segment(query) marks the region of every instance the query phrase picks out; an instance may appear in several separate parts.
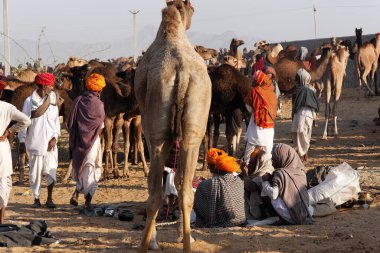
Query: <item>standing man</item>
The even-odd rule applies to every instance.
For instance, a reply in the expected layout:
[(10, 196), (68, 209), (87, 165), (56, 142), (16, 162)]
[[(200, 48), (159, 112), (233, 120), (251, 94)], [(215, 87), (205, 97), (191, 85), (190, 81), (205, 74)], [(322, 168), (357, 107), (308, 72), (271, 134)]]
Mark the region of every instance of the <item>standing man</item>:
[(91, 201), (97, 188), (101, 173), (102, 156), (100, 138), (99, 136), (103, 127), (105, 116), (104, 105), (100, 98), (100, 94), (102, 90), (106, 85), (105, 78), (101, 75), (93, 73), (86, 80), (86, 87), (87, 91), (74, 100), (69, 118), (68, 125), (70, 136), (69, 143), (70, 151), (70, 155), (72, 159), (73, 175), (72, 173), (73, 180), (77, 182), (75, 191), (69, 203), (77, 207), (79, 193), (83, 193), (86, 199), (84, 213), (91, 216)]
[[(21, 129), (28, 127), (31, 123), (29, 118), (18, 110), (12, 105), (6, 102), (0, 101), (0, 224), (4, 224), (5, 214), (5, 209), (7, 205), (9, 197), (12, 187), (12, 181), (11, 174), (13, 173), (12, 168), (12, 164), (11, 149), (7, 137), (10, 136)], [(12, 120), (17, 122), (14, 125), (8, 129), (7, 128)], [(4, 88), (0, 80), (0, 97), (1, 97), (3, 89)]]
[(48, 193), (46, 204), (47, 208), (56, 208), (51, 195), (56, 181), (56, 172), (58, 165), (58, 156), (57, 139), (60, 134), (60, 130), (59, 113), (57, 101), (59, 101), (58, 97), (55, 92), (52, 92), (55, 81), (54, 75), (47, 73), (41, 73), (36, 76), (34, 81), (38, 88), (24, 101), (23, 111), (27, 116), (31, 118), (31, 123), (30, 127), (19, 132), (18, 136), (20, 143), (26, 143), (26, 148), (28, 152), (30, 161), (29, 180), (34, 199), (33, 208), (41, 207), (40, 198), (41, 185), (42, 175), (46, 174), (46, 178)]
[(271, 79), (265, 73), (260, 70), (255, 72), (253, 79), (256, 86), (252, 88), (252, 92), (245, 100), (247, 110), (252, 113), (246, 135), (246, 139), (247, 143), (244, 155), (244, 161), (246, 165), (249, 162), (251, 153), (258, 147), (266, 147), (267, 152), (268, 151), (272, 150), (274, 135), (274, 128), (277, 110), (277, 99)]

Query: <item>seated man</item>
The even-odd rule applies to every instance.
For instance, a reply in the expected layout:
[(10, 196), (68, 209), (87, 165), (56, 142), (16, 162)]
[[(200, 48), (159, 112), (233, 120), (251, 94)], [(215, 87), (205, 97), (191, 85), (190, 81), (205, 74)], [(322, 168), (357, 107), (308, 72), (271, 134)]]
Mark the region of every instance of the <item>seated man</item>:
[(275, 210), (282, 219), (283, 224), (295, 224), (300, 225), (312, 223), (312, 209), (309, 203), (309, 196), (307, 190), (307, 184), (306, 175), (304, 171), (304, 166), (300, 158), (294, 149), (288, 145), (284, 144), (278, 144), (273, 147), (272, 152), (272, 160), (274, 168), (276, 169), (270, 179), (267, 173), (263, 178), (261, 196), (268, 196), (271, 200), (272, 205)]
[(213, 148), (209, 150), (207, 159), (209, 164), (209, 168), (213, 175), (212, 179), (202, 181), (198, 186), (194, 200), (194, 209), (196, 216), (196, 226), (205, 227), (226, 227), (242, 225), (246, 223), (246, 217), (244, 209), (244, 183), (234, 172), (238, 171), (239, 167), (234, 158), (227, 155), (224, 151)]
[(245, 197), (246, 207), (246, 215), (248, 220), (261, 220), (268, 217), (276, 216), (276, 214), (271, 206), (270, 202), (264, 200), (260, 195), (262, 188), (262, 176), (266, 177), (269, 175), (273, 174), (274, 170), (272, 163), (271, 156), (270, 152), (267, 152), (266, 147), (260, 146), (256, 146), (255, 150), (251, 155), (248, 166), (245, 167), (241, 175), (244, 180)]

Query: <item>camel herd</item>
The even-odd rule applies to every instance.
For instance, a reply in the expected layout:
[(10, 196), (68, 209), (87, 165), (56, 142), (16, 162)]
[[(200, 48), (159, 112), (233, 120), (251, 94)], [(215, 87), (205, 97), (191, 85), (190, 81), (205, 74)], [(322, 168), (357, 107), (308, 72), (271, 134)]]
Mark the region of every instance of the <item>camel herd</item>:
[[(185, 251), (189, 252), (191, 248), (190, 219), (193, 197), (191, 184), (198, 158), (200, 146), (203, 140), (205, 150), (218, 145), (219, 127), (224, 118), (226, 123), (226, 134), (229, 153), (235, 156), (239, 142), (247, 112), (243, 99), (250, 93), (252, 85), (251, 79), (252, 69), (258, 55), (265, 57), (265, 64), (272, 66), (276, 70), (279, 87), (283, 93), (290, 93), (294, 90), (296, 73), (299, 68), (305, 68), (310, 74), (314, 85), (319, 93), (323, 92), (326, 105), (324, 130), (322, 138), (326, 139), (328, 135), (328, 122), (332, 114), (334, 125), (333, 134), (338, 137), (337, 116), (337, 107), (346, 74), (346, 67), (350, 58), (355, 59), (357, 74), (360, 80), (359, 91), (364, 83), (369, 95), (379, 94), (377, 85), (374, 92), (371, 88), (378, 78), (376, 74), (380, 52), (380, 33), (371, 41), (362, 43), (362, 29), (356, 29), (356, 40), (352, 47), (351, 41), (338, 41), (334, 38), (315, 49), (308, 56), (306, 48), (297, 49), (293, 44), (283, 48), (281, 44), (270, 45), (267, 41), (260, 41), (255, 44), (255, 50), (241, 52), (239, 48), (245, 41), (233, 38), (229, 50), (217, 50), (198, 45), (192, 47), (185, 32), (190, 28), (194, 9), (189, 0), (166, 0), (167, 7), (162, 10), (162, 20), (155, 40), (138, 61), (134, 62), (132, 57), (122, 57), (104, 62), (97, 60), (88, 61), (71, 57), (66, 64), (58, 64), (53, 71), (57, 79), (55, 89), (64, 102), (60, 110), (60, 114), (66, 123), (73, 100), (85, 90), (84, 80), (92, 73), (104, 74), (107, 84), (101, 95), (106, 114), (105, 127), (102, 136), (102, 145), (105, 156), (104, 179), (112, 175), (119, 177), (117, 154), (119, 142), (119, 134), (123, 132), (124, 144), (124, 164), (122, 176), (129, 176), (128, 161), (131, 148), (135, 153), (135, 163), (140, 156), (144, 173), (148, 177), (149, 195), (147, 210), (147, 223), (142, 243), (142, 251), (146, 252), (148, 248), (157, 249), (156, 231), (154, 225), (162, 194), (162, 172), (173, 140), (180, 140), (180, 159), (175, 181), (178, 188), (182, 221), (178, 229), (179, 234), (178, 241), (183, 241)], [(21, 110), (24, 101), (36, 87), (33, 83), (36, 71), (26, 69), (7, 77), (7, 92), (3, 93), (2, 99), (10, 102)], [(20, 152), (19, 163), (20, 181), (23, 181), (25, 158), (25, 153)], [(143, 138), (149, 151), (150, 172), (146, 161)], [(207, 162), (204, 156), (203, 169), (207, 169)], [(71, 174), (69, 169), (65, 179)]]

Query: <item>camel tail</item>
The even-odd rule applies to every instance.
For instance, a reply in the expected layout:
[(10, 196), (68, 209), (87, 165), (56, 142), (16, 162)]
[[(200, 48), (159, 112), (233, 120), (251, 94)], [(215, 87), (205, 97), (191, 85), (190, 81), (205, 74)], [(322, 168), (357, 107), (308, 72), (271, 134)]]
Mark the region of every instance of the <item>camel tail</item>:
[(177, 70), (174, 87), (174, 92), (173, 96), (174, 98), (174, 102), (171, 109), (171, 131), (174, 138), (178, 140), (182, 140), (182, 118), (184, 111), (185, 102), (185, 98), (188, 87), (188, 79), (182, 72)]

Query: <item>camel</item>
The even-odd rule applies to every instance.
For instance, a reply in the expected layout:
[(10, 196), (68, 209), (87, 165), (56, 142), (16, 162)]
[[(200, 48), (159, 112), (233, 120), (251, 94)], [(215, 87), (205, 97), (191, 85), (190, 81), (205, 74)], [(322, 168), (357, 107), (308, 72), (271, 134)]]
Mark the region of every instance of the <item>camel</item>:
[(297, 55), (297, 47), (293, 45), (288, 45), (284, 50), (282, 46), (282, 45), (278, 43), (272, 48), (270, 46), (268, 42), (264, 40), (254, 43), (258, 50), (259, 49), (266, 52), (266, 59), (271, 65), (275, 65), (280, 59), (286, 57), (290, 59), (295, 59)]
[(359, 82), (358, 95), (360, 98), (360, 93), (362, 86), (363, 82), (367, 88), (370, 96), (375, 94), (369, 85), (374, 85), (374, 78), (378, 67), (380, 51), (380, 33), (377, 33), (376, 36), (375, 45), (369, 42), (364, 43), (358, 50), (355, 60), (356, 60), (356, 72), (359, 78)]
[(199, 147), (205, 135), (211, 100), (211, 81), (207, 71), (207, 67), (202, 58), (195, 51), (189, 41), (185, 31), (191, 27), (191, 21), (194, 10), (189, 0), (166, 0), (167, 7), (162, 10), (162, 20), (155, 39), (146, 52), (136, 70), (135, 83), (135, 91), (142, 117), (143, 128), (149, 150), (151, 165), (148, 181), (149, 196), (147, 203), (147, 219), (140, 251), (145, 253), (149, 248), (158, 250), (158, 244), (156, 238), (155, 222), (162, 197), (162, 177), (165, 163), (168, 159), (170, 148), (174, 140), (180, 140), (180, 157), (175, 180), (179, 195), (179, 205), (181, 209), (181, 216), (178, 231), (178, 242), (183, 241), (183, 250), (191, 253), (191, 244), (190, 213), (192, 209), (194, 197), (192, 183), (199, 153)]
[[(307, 69), (301, 61), (293, 59), (286, 57), (282, 57), (273, 67), (275, 68), (278, 78), (278, 84), (281, 91), (290, 92), (294, 89), (296, 73), (298, 69), (303, 68)], [(331, 56), (331, 50), (327, 48), (323, 50), (321, 60), (319, 65), (317, 68), (310, 71), (311, 78), (311, 82), (314, 83), (322, 78), (322, 77), (325, 72)]]
[[(233, 38), (231, 41), (230, 45), (230, 49), (228, 54), (227, 57), (224, 58), (224, 62), (233, 66), (239, 70), (241, 69), (245, 69), (246, 67), (246, 63), (244, 59), (243, 60), (243, 55), (242, 53), (238, 48), (245, 43), (243, 40), (238, 40), (240, 39)], [(234, 64), (236, 65), (231, 65)]]
[(70, 57), (68, 60), (68, 61), (66, 65), (67, 66), (70, 68), (76, 67), (80, 67), (88, 63), (88, 61), (74, 57)]
[(207, 48), (204, 47), (200, 45), (196, 45), (194, 48), (195, 50), (205, 61), (210, 60), (216, 58), (218, 54), (216, 50), (215, 49)]
[[(343, 82), (346, 72), (346, 68), (348, 60), (350, 55), (349, 48), (337, 44), (335, 53), (331, 57), (328, 70), (325, 73), (323, 79), (325, 86), (325, 104), (326, 102), (325, 111), (325, 125), (323, 134), (322, 139), (327, 139), (327, 131), (330, 112), (333, 116), (334, 124), (334, 136), (337, 137), (338, 136), (337, 117), (337, 106), (342, 90)], [(331, 110), (331, 103), (333, 103), (333, 106)]]
[(34, 81), (35, 76), (37, 75), (33, 70), (29, 69), (26, 69), (16, 72), (14, 76), (8, 76), (6, 79), (7, 85), (5, 88), (5, 89), (14, 91), (15, 90), (19, 87), (23, 85), (33, 83)]

